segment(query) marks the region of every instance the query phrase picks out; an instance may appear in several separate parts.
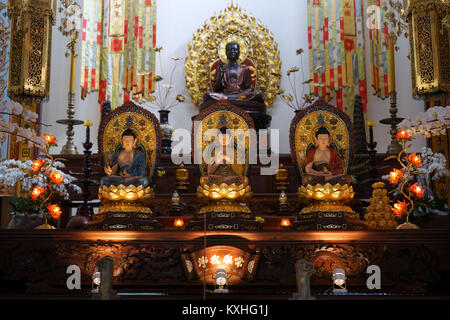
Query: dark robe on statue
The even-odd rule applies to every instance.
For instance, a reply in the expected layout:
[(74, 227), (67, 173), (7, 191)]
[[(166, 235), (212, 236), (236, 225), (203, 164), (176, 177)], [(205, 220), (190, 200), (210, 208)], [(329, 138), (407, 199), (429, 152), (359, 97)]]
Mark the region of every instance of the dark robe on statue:
[[(145, 157), (144, 153), (138, 150), (134, 150), (133, 161), (132, 165), (128, 165), (122, 166), (118, 165), (117, 175), (113, 175), (105, 176), (101, 179), (101, 185), (105, 185), (108, 186), (112, 185), (117, 186), (121, 184), (127, 186), (131, 185), (138, 186), (149, 186), (149, 180), (147, 176)], [(113, 158), (111, 166), (113, 166), (117, 163), (118, 164), (118, 156), (122, 150), (117, 151)], [(133, 177), (124, 183), (125, 177), (120, 176), (124, 171)]]

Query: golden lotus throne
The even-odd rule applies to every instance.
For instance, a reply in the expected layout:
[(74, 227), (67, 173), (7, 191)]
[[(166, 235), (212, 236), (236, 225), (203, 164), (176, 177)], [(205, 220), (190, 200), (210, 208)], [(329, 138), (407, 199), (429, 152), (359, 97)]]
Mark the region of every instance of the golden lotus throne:
[[(245, 111), (225, 101), (220, 101), (205, 109), (194, 118), (192, 132), (194, 151), (194, 156), (202, 157), (194, 160), (198, 164), (201, 175), (200, 182), (197, 192), (198, 197), (206, 203), (199, 212), (195, 214), (192, 222), (188, 225), (188, 229), (195, 230), (203, 229), (205, 218), (207, 230), (258, 230), (263, 225), (255, 217), (246, 203), (251, 198), (252, 194), (248, 179), (246, 175), (249, 168), (250, 138), (245, 136), (249, 129), (254, 129), (253, 120)], [(213, 168), (214, 162), (209, 162), (203, 155), (207, 154), (214, 158), (218, 142), (219, 137), (227, 138), (233, 154), (230, 163), (225, 163)], [(205, 137), (209, 129), (216, 136), (211, 139)], [(228, 129), (227, 134), (220, 133), (220, 129), (224, 130)]]
[(98, 141), (100, 162), (103, 168), (112, 166), (113, 158), (122, 148), (122, 134), (129, 128), (136, 136), (136, 150), (140, 153), (143, 167), (145, 166), (146, 176), (136, 180), (139, 185), (116, 184), (100, 185), (98, 196), (102, 204), (99, 209), (98, 214), (94, 215), (93, 220), (89, 225), (89, 229), (116, 230), (151, 230), (158, 229), (162, 226), (154, 219), (154, 215), (149, 207), (154, 197), (154, 193), (150, 183), (152, 177), (155, 171), (156, 164), (159, 160), (161, 141), (161, 131), (159, 122), (153, 114), (131, 102), (128, 102), (103, 117), (99, 128)]
[[(298, 230), (358, 230), (365, 229), (365, 224), (360, 219), (358, 213), (354, 212), (348, 204), (353, 199), (354, 194), (349, 175), (352, 157), (352, 129), (351, 122), (348, 116), (336, 108), (319, 99), (312, 105), (298, 112), (291, 122), (290, 131), (290, 142), (291, 156), (297, 165), (302, 183), (297, 194), (305, 206), (297, 215), (292, 228)], [(315, 152), (319, 150), (318, 139), (328, 137), (328, 151), (323, 152), (330, 155), (328, 162), (320, 163), (316, 161)]]

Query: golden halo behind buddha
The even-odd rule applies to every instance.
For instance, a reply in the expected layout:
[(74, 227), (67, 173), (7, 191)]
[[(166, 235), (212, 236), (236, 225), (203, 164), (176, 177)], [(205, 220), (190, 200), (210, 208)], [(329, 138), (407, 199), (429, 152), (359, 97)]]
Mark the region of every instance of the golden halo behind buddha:
[(228, 43), (230, 43), (234, 42), (238, 44), (240, 48), (240, 53), (239, 57), (237, 61), (240, 64), (246, 60), (248, 53), (248, 45), (245, 40), (241, 37), (232, 35), (226, 38), (221, 41), (219, 45), (218, 52), (219, 57), (222, 62), (227, 63), (229, 62), (226, 53), (226, 47)]

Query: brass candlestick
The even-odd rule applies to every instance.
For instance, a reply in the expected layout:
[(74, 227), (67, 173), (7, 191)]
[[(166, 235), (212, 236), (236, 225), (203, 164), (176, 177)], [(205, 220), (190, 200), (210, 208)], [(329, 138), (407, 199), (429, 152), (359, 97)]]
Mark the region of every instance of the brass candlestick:
[(392, 91), (390, 95), (390, 118), (380, 120), (380, 123), (384, 124), (391, 125), (391, 128), (390, 132), (391, 136), (391, 142), (388, 147), (387, 154), (398, 154), (402, 149), (401, 145), (398, 142), (395, 136), (398, 130), (397, 125), (405, 119), (397, 117), (397, 111), (396, 95), (396, 91)]
[(64, 11), (59, 30), (64, 36), (70, 36), (70, 41), (67, 45), (68, 52), (64, 53), (66, 57), (71, 57), (70, 80), (68, 98), (67, 119), (57, 120), (56, 122), (59, 124), (67, 125), (67, 132), (66, 130), (67, 140), (66, 144), (62, 147), (61, 154), (66, 155), (74, 155), (78, 154), (76, 146), (73, 143), (73, 137), (74, 135), (73, 126), (83, 124), (83, 121), (73, 119), (75, 112), (74, 108), (75, 102), (75, 95), (74, 88), (76, 59), (77, 55), (76, 50), (77, 50), (78, 32), (77, 30), (79, 22), (78, 18), (81, 18), (81, 8), (78, 3), (72, 0), (63, 0), (61, 3), (62, 7), (59, 8), (60, 13)]
[(84, 121), (72, 119), (75, 113), (74, 106), (75, 95), (74, 90), (75, 70), (76, 52), (76, 42), (78, 39), (78, 32), (74, 32), (76, 33), (72, 36), (72, 40), (67, 46), (70, 51), (71, 58), (70, 81), (70, 85), (69, 89), (68, 98), (67, 119), (57, 120), (56, 122), (59, 124), (67, 125), (67, 129), (66, 133), (67, 137), (67, 143), (62, 147), (61, 154), (66, 155), (74, 155), (78, 154), (77, 149), (73, 142), (74, 131), (73, 130), (73, 126), (83, 124)]
[(389, 81), (391, 86), (390, 97), (390, 118), (380, 120), (380, 123), (384, 124), (391, 125), (391, 131), (390, 129), (391, 138), (391, 142), (388, 147), (387, 154), (398, 154), (402, 149), (395, 136), (397, 132), (397, 126), (404, 118), (397, 118), (397, 97), (396, 88), (395, 65), (395, 43), (396, 39), (395, 34), (391, 32), (389, 36), (389, 54), (390, 58)]

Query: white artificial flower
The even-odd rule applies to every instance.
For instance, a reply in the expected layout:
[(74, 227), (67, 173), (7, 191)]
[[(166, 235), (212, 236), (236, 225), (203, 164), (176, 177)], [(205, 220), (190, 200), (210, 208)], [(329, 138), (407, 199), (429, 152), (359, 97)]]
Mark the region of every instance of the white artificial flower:
[(23, 107), (20, 103), (13, 101), (11, 101), (11, 108), (9, 112), (10, 113), (14, 115), (21, 115), (23, 111), (24, 108)]
[(28, 109), (25, 109), (23, 115), (24, 120), (27, 121), (32, 122), (36, 122), (38, 118), (38, 114)]

